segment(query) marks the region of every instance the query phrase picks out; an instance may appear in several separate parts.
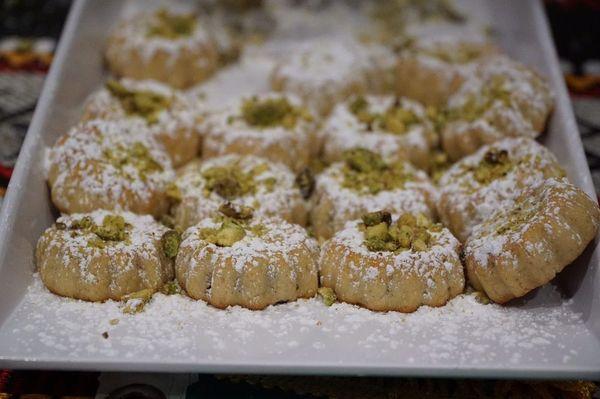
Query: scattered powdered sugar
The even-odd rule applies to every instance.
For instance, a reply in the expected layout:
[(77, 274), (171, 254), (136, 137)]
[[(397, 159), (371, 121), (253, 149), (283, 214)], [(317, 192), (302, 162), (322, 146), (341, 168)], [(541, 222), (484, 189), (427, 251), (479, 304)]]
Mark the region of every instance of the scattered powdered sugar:
[(331, 215), (331, 224), (334, 230), (340, 230), (348, 220), (355, 219), (358, 214), (378, 210), (387, 210), (393, 213), (421, 213), (429, 217), (433, 214), (431, 206), (436, 203), (438, 194), (425, 173), (414, 168), (409, 163), (404, 163), (404, 168), (414, 177), (405, 183), (403, 188), (386, 191), (381, 191), (375, 194), (365, 193), (360, 193), (350, 188), (343, 187), (345, 162), (335, 162), (322, 173), (317, 176), (314, 197), (317, 202), (315, 206), (318, 208), (320, 202), (330, 202), (335, 205)]
[(482, 111), (473, 121), (458, 120), (448, 123), (444, 129), (443, 135), (451, 139), (456, 136), (460, 136), (470, 131), (478, 131), (487, 138), (488, 142), (508, 136), (536, 137), (541, 132), (545, 125), (545, 121), (553, 106), (553, 95), (548, 83), (539, 77), (534, 71), (503, 55), (495, 55), (486, 58), (479, 64), (473, 76), (466, 80), (458, 90), (448, 101), (448, 107), (451, 112), (476, 104)]
[[(36, 274), (23, 301), (0, 332), (0, 346), (4, 347), (3, 353), (26, 353), (33, 360), (59, 358), (72, 361), (92, 358), (99, 364), (117, 359), (138, 363), (159, 361), (163, 364), (180, 364), (233, 363), (242, 359), (249, 363), (272, 364), (323, 364), (351, 366), (372, 362), (391, 367), (407, 363), (415, 367), (452, 367), (461, 366), (484, 367), (528, 366), (542, 363), (550, 366), (595, 363), (585, 355), (596, 342), (579, 315), (573, 312), (552, 286), (543, 287), (528, 303), (517, 307), (479, 304), (472, 295), (460, 295), (441, 308), (422, 307), (412, 314), (378, 313), (340, 302), (326, 308), (318, 298), (268, 307), (263, 311), (253, 311), (238, 307), (221, 310), (183, 296), (156, 294), (142, 313), (133, 315), (123, 314), (118, 302), (90, 303), (58, 297), (48, 292)], [(560, 342), (570, 342), (568, 348)], [(352, 350), (339, 350), (351, 346)], [(109, 338), (102, 338), (105, 331)]]
[[(217, 167), (230, 167), (234, 166), (244, 173), (252, 173), (255, 184), (256, 190), (231, 200), (232, 204), (248, 206), (253, 208), (256, 216), (280, 216), (286, 219), (293, 218), (292, 212), (306, 212), (306, 204), (301, 195), (299, 189), (295, 184), (295, 177), (291, 171), (283, 165), (271, 162), (263, 158), (250, 155), (244, 156), (233, 154), (209, 159), (201, 163), (193, 163), (185, 166), (175, 182), (181, 193), (181, 201), (173, 207), (172, 211), (175, 216), (176, 223), (184, 227), (188, 227), (203, 218), (214, 214), (223, 203), (226, 200), (214, 191), (208, 191), (203, 173), (209, 169)], [(261, 173), (255, 173), (258, 169)], [(300, 221), (301, 216), (297, 215)]]
[[(486, 220), (499, 209), (506, 209), (511, 208), (515, 200), (523, 191), (538, 187), (551, 177), (558, 176), (563, 172), (555, 156), (547, 149), (532, 139), (524, 138), (508, 138), (480, 148), (476, 153), (464, 158), (449, 169), (439, 180), (440, 204), (440, 216), (445, 223), (455, 229), (455, 233), (462, 239), (466, 239), (474, 227)], [(513, 166), (504, 174), (495, 178), (490, 182), (480, 182), (475, 178), (476, 170), (490, 150), (499, 151), (506, 151), (508, 155), (508, 160)], [(458, 217), (462, 226), (455, 226), (450, 223)]]
[(191, 96), (184, 96), (183, 93), (157, 81), (149, 80), (136, 80), (124, 78), (118, 82), (128, 90), (149, 92), (166, 97), (170, 102), (169, 106), (159, 111), (156, 115), (157, 119), (155, 123), (148, 123), (144, 117), (134, 114), (128, 115), (118, 99), (113, 96), (105, 86), (92, 94), (85, 104), (84, 118), (91, 119), (97, 119), (122, 120), (127, 118), (144, 123), (151, 132), (159, 136), (164, 135), (172, 137), (178, 137), (182, 130), (187, 131), (194, 130), (200, 117), (200, 107), (199, 102)]
[[(107, 51), (109, 58), (116, 59), (129, 55), (131, 51), (141, 55), (144, 62), (148, 62), (157, 54), (165, 55), (170, 62), (174, 62), (182, 52), (196, 52), (200, 49), (205, 48), (212, 48), (213, 44), (209, 35), (198, 19), (194, 28), (190, 35), (173, 39), (156, 36), (149, 37), (147, 33), (149, 28), (154, 24), (158, 22), (157, 10), (151, 10), (137, 13), (131, 16), (120, 23), (112, 33), (111, 40), (120, 45), (116, 46), (108, 46)], [(208, 60), (198, 57), (195, 62), (202, 63), (209, 62)]]
[[(419, 152), (424, 158), (428, 157), (428, 153), (434, 132), (432, 123), (427, 118), (425, 110), (422, 105), (406, 98), (399, 98), (399, 107), (415, 114), (419, 121), (408, 126), (406, 132), (402, 134), (396, 134), (360, 121), (348, 108), (354, 99), (337, 105), (324, 124), (321, 134), (324, 140), (324, 156), (331, 161), (339, 160), (341, 153), (348, 149), (360, 147), (368, 149), (379, 154), (385, 159), (391, 159), (401, 157), (405, 159), (413, 155), (415, 151)], [(393, 105), (396, 100), (395, 96), (381, 96), (369, 95), (363, 97), (369, 105), (369, 112), (383, 114)]]
[[(439, 270), (451, 271), (447, 269), (455, 269), (462, 276), (462, 265), (459, 258), (461, 245), (455, 237), (445, 228), (438, 232), (430, 231), (431, 237), (431, 245), (427, 250), (421, 251), (405, 250), (398, 253), (371, 251), (364, 245), (364, 234), (360, 229), (361, 220), (354, 220), (346, 223), (343, 229), (335, 234), (333, 238), (324, 245), (322, 256), (326, 252), (328, 246), (341, 246), (345, 248), (343, 257), (354, 258), (356, 254), (361, 254), (359, 263), (353, 262), (353, 266), (358, 274), (367, 280), (376, 278), (381, 273), (386, 273), (389, 278), (397, 269), (405, 271), (415, 271), (417, 276), (422, 279), (430, 289), (436, 289), (434, 274), (439, 274)], [(369, 264), (374, 264), (373, 260), (390, 264), (387, 268), (370, 268), (365, 273), (361, 272)], [(338, 260), (340, 265), (348, 264), (348, 259), (343, 258)], [(427, 291), (422, 294), (427, 296)]]
[[(499, 258), (513, 262), (515, 267), (519, 267), (519, 259), (513, 254), (513, 250), (506, 249), (505, 245), (516, 243), (521, 243), (533, 259), (542, 255), (547, 263), (556, 262), (554, 254), (561, 250), (553, 242), (540, 237), (538, 242), (528, 242), (529, 238), (525, 236), (526, 232), (535, 226), (543, 224), (545, 230), (551, 233), (554, 228), (559, 228), (561, 233), (570, 233), (570, 240), (580, 246), (584, 244), (578, 230), (586, 227), (573, 224), (563, 214), (564, 210), (568, 208), (572, 212), (580, 212), (587, 213), (588, 217), (581, 220), (593, 224), (595, 232), (599, 222), (595, 203), (591, 200), (585, 206), (581, 201), (581, 196), (586, 196), (583, 192), (564, 179), (553, 178), (545, 180), (542, 184), (525, 191), (515, 200), (511, 206), (500, 208), (483, 223), (474, 227), (473, 232), (466, 243), (464, 251), (465, 256), (472, 256), (477, 263), (476, 267), (490, 267), (490, 257)], [(523, 215), (523, 220), (510, 220), (515, 211)], [(591, 209), (584, 208), (590, 205)]]
[[(316, 240), (308, 236), (305, 229), (298, 225), (288, 223), (278, 218), (267, 218), (253, 217), (246, 230), (243, 238), (232, 245), (223, 247), (204, 241), (201, 237), (201, 230), (206, 229), (218, 229), (222, 222), (216, 219), (204, 219), (184, 232), (180, 250), (185, 251), (187, 247), (192, 251), (199, 251), (192, 256), (197, 259), (204, 258), (204, 252), (209, 251), (216, 254), (210, 258), (215, 264), (224, 263), (226, 259), (234, 259), (234, 269), (240, 274), (248, 267), (252, 267), (256, 259), (263, 258), (274, 259), (281, 255), (290, 265), (298, 265), (298, 255), (293, 253), (299, 248), (306, 248), (312, 256), (316, 257), (319, 250)], [(184, 265), (189, 268), (190, 274), (197, 265), (192, 259), (189, 265)], [(259, 226), (263, 234), (258, 234), (251, 229)]]
[[(103, 120), (92, 120), (76, 126), (60, 139), (48, 153), (48, 175), (54, 201), (59, 200), (64, 208), (73, 206), (90, 205), (86, 202), (110, 204), (117, 208), (126, 204), (126, 197), (133, 197), (138, 201), (147, 201), (157, 192), (161, 192), (169, 181), (173, 180), (174, 174), (170, 160), (162, 146), (149, 135), (145, 124), (134, 120), (107, 121)], [(109, 153), (123, 151), (130, 148), (136, 144), (141, 144), (147, 151), (147, 156), (160, 167), (143, 173), (134, 163), (128, 162), (117, 167), (111, 160)]]

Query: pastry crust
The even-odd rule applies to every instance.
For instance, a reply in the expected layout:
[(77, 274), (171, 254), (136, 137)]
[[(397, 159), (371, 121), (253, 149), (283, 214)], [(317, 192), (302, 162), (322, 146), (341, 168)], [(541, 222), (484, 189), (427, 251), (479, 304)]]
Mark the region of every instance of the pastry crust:
[(493, 54), (498, 51), (494, 46), (483, 40), (465, 40), (461, 38), (453, 37), (444, 38), (437, 37), (433, 38), (423, 38), (410, 41), (400, 52), (396, 69), (396, 94), (406, 96), (431, 106), (440, 107), (444, 106), (449, 97), (457, 91), (460, 86), (469, 75), (473, 74), (475, 67), (487, 56)]
[(174, 174), (169, 157), (160, 144), (147, 132), (144, 124), (133, 121), (114, 121), (94, 120), (77, 125), (59, 139), (48, 153), (48, 182), (50, 187), (52, 203), (63, 213), (86, 213), (97, 209), (126, 210), (141, 214), (161, 215), (168, 210), (168, 202), (165, 192), (168, 183), (174, 179)]
[[(155, 81), (138, 81), (124, 78), (119, 81), (109, 81), (106, 86), (92, 95), (85, 104), (83, 120), (103, 119), (110, 120), (132, 119), (144, 123), (150, 132), (167, 150), (175, 167), (179, 166), (193, 159), (199, 152), (201, 141), (197, 126), (201, 119), (200, 115), (194, 112), (194, 105), (191, 99), (184, 96), (181, 92)], [(156, 106), (156, 111), (151, 113), (146, 112), (145, 104), (141, 103), (138, 107), (129, 105), (135, 96), (143, 96), (143, 101), (152, 100), (153, 103), (163, 103)]]
[[(283, 164), (298, 173), (308, 165), (312, 157), (319, 152), (320, 142), (317, 136), (315, 122), (312, 116), (302, 105), (299, 99), (293, 96), (279, 93), (268, 93), (239, 99), (224, 109), (208, 115), (202, 128), (204, 132), (203, 155), (206, 159), (228, 154), (253, 155), (259, 156), (274, 162)], [(281, 118), (270, 120), (270, 116), (280, 115)]]
[(365, 234), (361, 229), (359, 220), (349, 222), (324, 245), (319, 264), (320, 281), (322, 286), (332, 288), (340, 300), (365, 307), (377, 311), (389, 311), (412, 312), (422, 305), (441, 306), (463, 291), (465, 281), (459, 255), (461, 245), (446, 228), (430, 232), (432, 242), (426, 250), (419, 251), (407, 249), (396, 252), (388, 251), (371, 251), (364, 244)]
[[(281, 302), (293, 301), (299, 298), (309, 298), (315, 295), (318, 286), (317, 267), (318, 247), (316, 241), (308, 237), (304, 229), (297, 225), (288, 223), (280, 219), (268, 218), (264, 219), (255, 217), (247, 223), (244, 237), (230, 246), (220, 246), (202, 239), (202, 229), (217, 229), (223, 224), (222, 219), (206, 219), (185, 231), (176, 263), (176, 275), (180, 285), (193, 299), (201, 299), (218, 308), (224, 308), (237, 305), (256, 310)], [(257, 235), (256, 230), (263, 231)]]
[[(230, 201), (237, 206), (242, 205), (254, 208), (254, 213), (258, 216), (270, 217), (277, 216), (291, 223), (305, 225), (307, 218), (307, 204), (303, 198), (299, 189), (295, 182), (295, 177), (288, 168), (280, 164), (273, 163), (265, 159), (249, 155), (245, 156), (231, 154), (201, 162), (193, 162), (184, 167), (175, 182), (179, 195), (178, 202), (173, 206), (171, 211), (173, 215), (175, 226), (182, 230), (196, 224), (205, 218), (213, 216), (225, 201)], [(249, 189), (234, 193), (218, 189), (224, 187), (208, 180), (219, 167), (222, 171), (221, 181), (229, 180), (233, 177), (242, 177), (246, 180), (240, 184), (236, 182), (236, 186), (248, 184)]]
[(440, 179), (438, 183), (440, 195), (438, 210), (441, 220), (461, 241), (465, 241), (474, 227), (488, 219), (495, 210), (510, 208), (516, 199), (526, 190), (543, 185), (546, 179), (556, 177), (563, 177), (565, 173), (552, 153), (532, 139), (524, 138), (509, 138), (481, 148), (474, 154), (466, 157), (451, 167)]
[(569, 183), (564, 179), (549, 179), (543, 185), (523, 193), (515, 202), (513, 206), (498, 210), (490, 219), (475, 228), (465, 245), (464, 258), (469, 281), (474, 288), (485, 291), (488, 297), (498, 303), (504, 303), (510, 300), (524, 295), (530, 291), (549, 282), (559, 272), (577, 258), (596, 235), (600, 221), (600, 213), (597, 203), (589, 198), (583, 191)]
[[(120, 77), (127, 77), (140, 80), (151, 79), (160, 81), (180, 89), (184, 89), (201, 82), (210, 77), (217, 67), (219, 58), (216, 47), (208, 33), (197, 18), (190, 14), (184, 14), (161, 9), (157, 11), (141, 13), (123, 21), (116, 27), (109, 37), (105, 54), (108, 66), (112, 73)], [(173, 28), (163, 32), (160, 28), (167, 21), (172, 21)], [(182, 20), (189, 30), (181, 31)]]
[(442, 147), (452, 160), (456, 160), (475, 151), (483, 145), (508, 137), (524, 137), (535, 138), (544, 130), (547, 119), (553, 108), (553, 95), (546, 81), (535, 72), (521, 64), (504, 56), (493, 56), (485, 59), (478, 67), (475, 72), (448, 101), (446, 124), (442, 131)]
[[(58, 295), (90, 301), (121, 300), (125, 295), (146, 289), (156, 291), (174, 276), (173, 263), (165, 254), (161, 240), (168, 229), (155, 221), (151, 216), (141, 216), (126, 212), (112, 212), (100, 210), (85, 214), (75, 214), (60, 217), (54, 225), (47, 229), (39, 239), (36, 250), (36, 262), (42, 280), (48, 289)], [(107, 216), (112, 219), (114, 228), (114, 218), (120, 218), (124, 223), (122, 240), (118, 240), (115, 236), (109, 236), (114, 230), (107, 229), (105, 221)], [(83, 223), (84, 218), (92, 223)], [(97, 231), (98, 227), (105, 229)]]
[(354, 148), (365, 148), (377, 153), (387, 160), (401, 159), (409, 161), (418, 168), (428, 170), (430, 163), (431, 151), (437, 144), (437, 136), (434, 129), (434, 125), (426, 109), (417, 102), (401, 97), (368, 95), (351, 97), (348, 101), (337, 105), (323, 126), (322, 133), (324, 143), (323, 150), (323, 157), (326, 162), (331, 163), (341, 160), (344, 151)]
[(343, 101), (352, 95), (365, 93), (369, 91), (382, 92), (390, 85), (394, 59), (392, 53), (382, 46), (376, 45), (368, 45), (354, 41), (334, 40), (316, 40), (301, 43), (297, 48), (292, 48), (289, 55), (278, 63), (272, 72), (271, 81), (272, 89), (295, 94), (301, 98), (314, 112), (323, 116), (329, 115), (335, 104)]
[(385, 181), (389, 178), (383, 173), (378, 173), (380, 177), (373, 176), (370, 183), (377, 184), (383, 182), (381, 190), (370, 190), (366, 186), (352, 187), (347, 186), (345, 176), (349, 169), (347, 162), (340, 162), (334, 163), (317, 176), (314, 197), (314, 205), (310, 217), (315, 236), (321, 241), (328, 239), (337, 231), (341, 229), (347, 221), (358, 218), (361, 214), (374, 210), (383, 210), (396, 214), (408, 212), (413, 213), (421, 213), (431, 218), (435, 216), (435, 208), (437, 200), (437, 194), (436, 190), (429, 180), (425, 172), (416, 169), (406, 162), (398, 161), (390, 164), (389, 168), (401, 178), (404, 182), (391, 189), (385, 189)]

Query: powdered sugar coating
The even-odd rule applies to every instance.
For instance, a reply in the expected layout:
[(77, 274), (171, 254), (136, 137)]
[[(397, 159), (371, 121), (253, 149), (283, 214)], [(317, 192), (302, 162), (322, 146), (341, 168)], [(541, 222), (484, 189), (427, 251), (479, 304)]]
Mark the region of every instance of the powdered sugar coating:
[[(476, 153), (464, 158), (459, 162), (453, 165), (439, 180), (440, 202), (438, 209), (442, 220), (461, 240), (465, 241), (474, 227), (486, 220), (499, 209), (509, 209), (513, 206), (514, 202), (525, 190), (539, 187), (549, 178), (563, 175), (564, 173), (555, 156), (547, 149), (533, 140), (526, 138), (508, 138), (480, 148)], [(494, 179), (490, 182), (480, 182), (475, 177), (477, 167), (490, 151), (507, 151), (509, 163), (513, 166), (504, 174)]]
[(197, 162), (187, 165), (179, 175), (175, 183), (181, 193), (181, 201), (172, 208), (176, 226), (184, 229), (197, 223), (202, 219), (213, 215), (226, 200), (217, 193), (206, 189), (206, 179), (202, 176), (203, 172), (211, 168), (235, 165), (244, 173), (249, 173), (259, 168), (265, 169), (252, 177), (255, 183), (256, 191), (230, 200), (235, 205), (240, 205), (252, 207), (256, 216), (279, 216), (291, 222), (305, 223), (307, 205), (303, 199), (298, 188), (295, 184), (295, 177), (289, 169), (283, 165), (271, 162), (266, 159), (249, 155), (243, 156), (235, 154), (230, 154), (201, 162)]
[[(54, 225), (47, 229), (38, 242), (36, 254), (37, 264), (42, 278), (51, 290), (56, 293), (94, 301), (110, 299), (119, 299), (122, 295), (146, 288), (156, 289), (173, 276), (173, 264), (164, 255), (160, 241), (161, 237), (168, 229), (147, 215), (138, 215), (128, 212), (112, 212), (104, 210), (98, 210), (93, 212), (82, 214), (78, 213), (59, 217)], [(76, 223), (80, 222), (84, 217), (90, 218), (96, 226), (102, 226), (105, 216), (122, 216), (126, 224), (127, 237), (121, 241), (102, 240), (91, 230), (76, 227)]]
[(311, 214), (311, 218), (316, 235), (320, 238), (328, 238), (336, 231), (340, 230), (347, 221), (355, 219), (363, 213), (379, 210), (386, 210), (394, 214), (411, 213), (417, 214), (421, 213), (431, 218), (435, 215), (435, 206), (438, 196), (437, 191), (430, 182), (425, 172), (416, 169), (407, 163), (403, 163), (404, 170), (412, 176), (401, 188), (387, 191), (381, 191), (374, 194), (358, 191), (343, 186), (345, 162), (336, 162), (328, 167), (325, 171), (317, 176), (314, 197), (315, 204)]
[[(185, 51), (194, 52), (199, 48), (208, 47), (212, 47), (211, 39), (208, 33), (201, 24), (199, 19), (196, 23), (194, 28), (189, 36), (181, 36), (173, 39), (169, 38), (165, 38), (158, 35), (152, 36), (148, 36), (148, 31), (151, 26), (158, 22), (157, 11), (153, 10), (149, 12), (140, 12), (121, 22), (112, 33), (111, 40), (119, 42), (121, 47), (117, 48), (107, 47), (108, 57), (118, 57), (124, 54), (119, 52), (137, 51), (142, 55), (142, 60), (147, 62), (153, 57), (158, 54), (166, 54), (169, 62), (173, 64), (181, 52)], [(196, 61), (199, 65), (204, 67), (208, 66), (209, 60), (198, 58)]]
[(352, 94), (365, 91), (370, 88), (384, 85), (388, 74), (394, 62), (393, 54), (384, 47), (374, 44), (367, 45), (351, 39), (344, 38), (336, 40), (328, 39), (309, 40), (301, 42), (290, 51), (288, 57), (284, 59), (274, 68), (271, 80), (274, 89), (293, 93), (299, 96), (317, 112), (323, 115), (328, 113), (332, 106)]
[[(176, 166), (187, 161), (196, 154), (200, 139), (196, 126), (201, 120), (199, 101), (157, 81), (149, 80), (138, 80), (123, 78), (118, 81), (125, 89), (136, 92), (150, 92), (168, 98), (169, 106), (156, 113), (156, 121), (151, 123), (141, 115), (128, 114), (119, 100), (105, 86), (92, 94), (85, 103), (83, 120), (97, 119), (118, 120), (127, 118), (138, 121), (146, 125), (148, 131), (169, 150), (172, 160)], [(175, 147), (175, 143), (185, 142), (186, 152)]]
[[(485, 58), (477, 68), (475, 74), (465, 81), (460, 88), (448, 101), (448, 112), (454, 115), (442, 130), (442, 139), (444, 148), (454, 160), (473, 152), (480, 146), (507, 137), (537, 137), (545, 127), (546, 120), (553, 106), (553, 95), (547, 82), (530, 69), (521, 64), (506, 57), (498, 55)], [(465, 114), (465, 109), (475, 111)]]
[(272, 99), (285, 99), (293, 107), (300, 110), (303, 106), (300, 100), (294, 95), (271, 92), (237, 98), (233, 100), (225, 107), (208, 115), (202, 127), (205, 133), (205, 137), (203, 145), (203, 156), (208, 158), (230, 153), (251, 154), (264, 157), (273, 161), (283, 163), (295, 171), (299, 171), (308, 164), (310, 157), (318, 151), (319, 144), (316, 135), (316, 128), (314, 120), (308, 115), (304, 117), (298, 117), (294, 126), (290, 128), (279, 125), (267, 127), (258, 127), (249, 125), (241, 115), (244, 102), (252, 98), (260, 102)]
[(423, 106), (416, 102), (402, 97), (368, 95), (363, 97), (369, 105), (369, 111), (374, 113), (383, 114), (399, 100), (399, 108), (405, 109), (416, 115), (419, 121), (407, 127), (407, 131), (402, 134), (396, 134), (360, 121), (354, 113), (348, 108), (355, 98), (351, 98), (346, 102), (337, 104), (321, 130), (324, 142), (323, 153), (325, 159), (330, 162), (339, 161), (343, 151), (354, 148), (366, 148), (388, 160), (397, 159), (408, 159), (421, 168), (425, 168), (428, 162), (429, 152), (436, 140), (433, 124), (429, 119)]
[[(48, 177), (53, 202), (63, 212), (91, 211), (99, 208), (131, 210), (137, 213), (160, 214), (166, 210), (166, 199), (163, 194), (167, 183), (175, 177), (169, 158), (161, 145), (155, 141), (147, 131), (144, 123), (132, 120), (112, 121), (94, 120), (77, 125), (61, 138), (48, 153)], [(136, 145), (143, 147), (149, 160), (154, 163), (154, 169), (144, 172), (129, 162), (117, 167), (107, 155), (112, 152), (121, 152), (129, 150)]]

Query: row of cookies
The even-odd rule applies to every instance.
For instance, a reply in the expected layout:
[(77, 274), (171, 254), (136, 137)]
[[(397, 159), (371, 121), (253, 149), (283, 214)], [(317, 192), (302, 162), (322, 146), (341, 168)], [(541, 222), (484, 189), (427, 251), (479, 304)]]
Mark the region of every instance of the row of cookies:
[[(306, 221), (306, 201), (315, 186), (311, 216), (313, 230), (322, 241), (334, 235), (321, 258), (321, 284), (334, 288), (342, 299), (380, 310), (411, 310), (422, 304), (440, 305), (461, 291), (462, 264), (454, 261), (460, 252), (457, 239), (448, 239), (449, 232), (430, 221), (439, 212), (444, 222), (466, 243), (465, 256), (469, 278), (477, 288), (492, 292), (491, 284), (484, 284), (469, 267), (470, 235), (460, 229), (484, 232), (487, 199), (475, 204), (477, 217), (467, 215), (453, 199), (475, 193), (485, 198), (488, 185), (510, 175), (513, 154), (504, 149), (484, 148), (479, 160), (467, 167), (481, 186), (463, 192), (452, 191), (469, 157), (454, 166), (440, 179), (442, 196), (438, 207), (438, 192), (425, 173), (416, 169), (404, 160), (408, 159), (421, 168), (431, 169), (431, 152), (439, 140), (452, 160), (474, 151), (481, 145), (508, 136), (535, 136), (542, 130), (551, 107), (548, 87), (533, 72), (502, 56), (462, 56), (457, 59), (431, 52), (443, 64), (468, 64), (472, 73), (463, 75), (442, 110), (424, 107), (413, 100), (391, 96), (358, 95), (377, 85), (381, 63), (374, 52), (353, 51), (344, 43), (329, 43), (321, 53), (312, 46), (306, 48), (307, 55), (283, 62), (273, 71), (273, 87), (288, 94), (264, 94), (239, 100), (223, 111), (211, 114), (200, 124), (191, 106), (180, 116), (173, 112), (179, 92), (166, 93), (136, 81), (110, 82), (104, 91), (105, 102), (92, 98), (86, 112), (89, 119), (102, 118), (85, 122), (61, 139), (50, 155), (49, 181), (54, 203), (64, 213), (87, 212), (102, 208), (121, 209), (161, 216), (171, 207), (170, 222), (182, 229), (206, 222), (227, 199), (233, 207), (252, 206), (257, 214), (282, 216), (295, 224)], [(380, 269), (372, 269), (354, 257), (326, 266), (327, 251), (346, 230), (347, 222), (355, 227), (355, 244), (376, 258)], [(227, 220), (195, 230), (220, 248), (233, 237), (251, 237), (243, 222)], [(578, 200), (575, 213), (590, 215), (574, 234), (571, 255), (578, 255), (595, 233), (597, 217), (593, 203)], [(522, 284), (510, 294), (516, 297), (545, 282), (566, 264), (564, 255), (543, 274)], [(323, 146), (326, 162), (334, 162), (313, 183), (304, 168), (320, 155)], [(379, 306), (355, 298), (377, 288), (380, 293), (394, 292), (400, 298), (379, 300)], [(357, 220), (363, 214), (381, 209), (394, 214), (400, 222), (392, 224), (390, 216), (378, 223)], [(204, 157), (218, 157), (202, 163), (192, 162), (175, 178), (173, 164), (180, 165), (194, 157), (202, 140)], [(438, 241), (453, 261), (423, 261), (420, 257), (430, 250), (440, 252)], [(522, 186), (503, 205), (509, 213), (521, 207)], [(569, 185), (561, 180), (544, 180), (561, 174), (548, 172), (538, 187)], [(417, 296), (402, 295), (397, 281), (409, 280)], [(104, 226), (104, 220), (97, 220), (87, 233), (95, 239)], [(381, 268), (399, 272), (389, 281), (377, 277)], [(320, 129), (315, 115), (325, 115), (334, 110)], [(212, 286), (203, 274), (204, 292), (211, 292)], [(294, 183), (294, 175), (277, 161), (301, 173)], [(330, 273), (347, 278), (340, 287)], [(229, 273), (228, 281), (239, 284), (239, 275)], [(377, 285), (359, 284), (368, 277), (375, 280)], [(473, 259), (483, 265), (481, 248)], [(419, 94), (403, 88), (403, 93), (418, 98)], [(435, 274), (441, 264), (449, 274)], [(511, 295), (492, 297), (502, 303)], [(337, 268), (345, 265), (351, 268), (338, 273)], [(344, 287), (354, 292), (345, 298)], [(367, 55), (360, 63), (355, 54)], [(106, 229), (116, 223), (109, 217)], [(525, 149), (536, 143), (525, 140)], [(409, 278), (406, 271), (419, 269)], [(261, 160), (246, 155), (252, 154), (266, 158)], [(360, 264), (361, 273), (351, 273)], [(511, 278), (524, 280), (517, 272)], [(541, 156), (541, 164), (552, 162)], [(449, 290), (450, 274), (455, 282)], [(562, 252), (551, 245), (549, 251)], [(335, 104), (354, 93), (347, 101)], [(437, 73), (433, 67), (432, 83)]]

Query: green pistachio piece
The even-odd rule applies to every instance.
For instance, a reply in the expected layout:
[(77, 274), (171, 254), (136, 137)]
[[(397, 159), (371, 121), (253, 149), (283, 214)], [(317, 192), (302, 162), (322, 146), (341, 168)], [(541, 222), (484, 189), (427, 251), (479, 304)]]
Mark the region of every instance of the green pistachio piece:
[(191, 14), (173, 14), (164, 9), (160, 9), (155, 15), (156, 19), (149, 27), (147, 33), (147, 37), (161, 37), (167, 39), (174, 40), (180, 38), (191, 36), (197, 23), (195, 15)]
[(337, 297), (333, 289), (332, 289), (328, 287), (320, 287), (317, 292), (321, 297), (323, 301), (326, 306), (331, 306), (337, 301)]
[(231, 218), (240, 220), (244, 220), (251, 219), (253, 215), (254, 210), (250, 207), (229, 202), (225, 202), (219, 207), (219, 211), (224, 215)]
[(122, 303), (122, 309), (123, 313), (134, 314), (142, 312), (147, 304), (153, 297), (154, 291), (150, 289), (145, 289), (126, 295), (121, 298)]
[(306, 117), (305, 112), (295, 107), (284, 98), (272, 98), (261, 100), (257, 97), (251, 97), (243, 102), (241, 111), (242, 117), (248, 125), (261, 128), (266, 128), (280, 126), (290, 129), (294, 128), (298, 120), (303, 117)]
[(126, 230), (127, 225), (124, 218), (119, 215), (106, 215), (103, 220), (102, 225), (98, 226), (93, 226), (92, 231), (100, 238), (105, 241), (122, 241), (126, 240), (128, 236), (128, 232)]
[(175, 259), (178, 253), (179, 248), (181, 241), (181, 237), (179, 233), (175, 230), (170, 230), (165, 232), (161, 238), (161, 243), (163, 251), (166, 257), (170, 259)]
[(363, 215), (361, 219), (366, 226), (373, 226), (380, 223), (385, 223), (388, 227), (391, 223), (392, 219), (390, 213), (386, 211), (377, 211), (375, 212), (371, 212)]
[(161, 287), (160, 292), (164, 294), (165, 295), (172, 295), (179, 294), (183, 291), (182, 290), (177, 281), (173, 279), (173, 281), (168, 282)]

